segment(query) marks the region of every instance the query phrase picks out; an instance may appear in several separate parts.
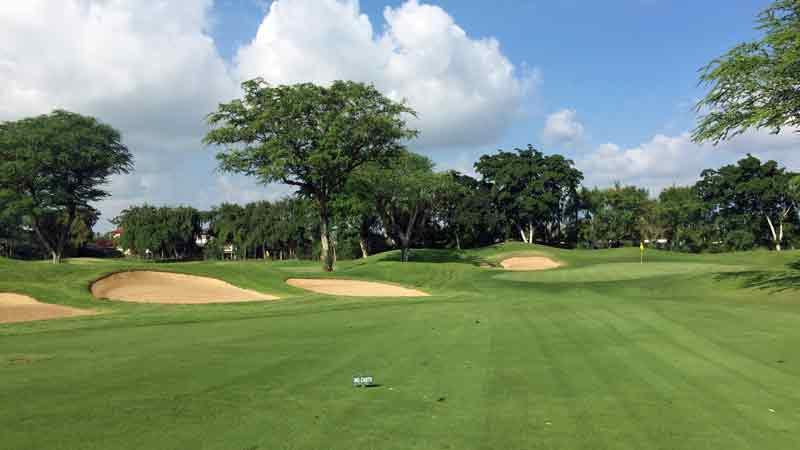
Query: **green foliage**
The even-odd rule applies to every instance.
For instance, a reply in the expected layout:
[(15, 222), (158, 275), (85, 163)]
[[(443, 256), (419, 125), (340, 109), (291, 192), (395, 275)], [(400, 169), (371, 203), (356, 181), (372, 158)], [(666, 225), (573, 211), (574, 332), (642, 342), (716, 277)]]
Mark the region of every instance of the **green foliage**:
[(596, 188), (592, 190), (584, 189), (581, 194), (581, 205), (583, 216), (581, 227), (581, 238), (593, 247), (619, 247), (626, 241), (638, 241), (642, 239), (641, 219), (646, 216), (650, 204), (648, 192), (644, 189), (633, 186), (623, 186), (617, 183), (613, 187), (601, 190)]
[(144, 205), (131, 207), (122, 211), (114, 221), (122, 230), (122, 235), (119, 244), (125, 249), (129, 249), (135, 256), (160, 259), (177, 259), (188, 258), (198, 255), (196, 240), (202, 233), (202, 226), (203, 218), (200, 212), (190, 207), (157, 207)]
[(445, 174), (441, 200), (436, 219), (444, 226), (445, 232), (451, 233), (456, 247), (461, 250), (462, 246), (474, 247), (494, 243), (498, 236), (502, 236), (502, 228), (503, 218), (501, 212), (497, 208), (492, 197), (492, 185), (484, 181), (479, 181), (469, 176), (454, 171), (450, 171)]
[(275, 202), (261, 201), (247, 204), (243, 207), (235, 204), (226, 203), (212, 209), (209, 214), (210, 223), (208, 229), (211, 240), (208, 254), (217, 258), (223, 257), (223, 247), (232, 247), (234, 257), (239, 259), (272, 257), (276, 259), (295, 258), (301, 256), (311, 257), (313, 236), (316, 231), (315, 212), (307, 199), (289, 198)]
[(307, 83), (288, 86), (272, 86), (259, 78), (243, 82), (244, 98), (220, 105), (217, 111), (210, 114), (208, 119), (213, 128), (204, 139), (207, 144), (216, 144), (225, 147), (217, 156), (221, 170), (255, 176), (263, 183), (280, 182), (297, 187), (300, 195), (313, 199), (318, 205), (324, 268), (333, 271), (333, 253), (329, 251), (331, 238), (330, 222), (332, 214), (330, 203), (344, 188), (350, 173), (363, 164), (393, 156), (401, 150), (403, 141), (415, 137), (417, 132), (406, 127), (405, 117), (415, 112), (403, 104), (392, 101), (370, 85), (348, 81), (336, 81), (327, 87)]
[(686, 250), (695, 252), (700, 251), (708, 246), (710, 229), (708, 222), (710, 211), (708, 205), (702, 201), (695, 187), (686, 187), (674, 186), (665, 189), (660, 193), (658, 201), (659, 214), (664, 226), (664, 238), (669, 240), (670, 248)]
[(353, 174), (347, 191), (358, 197), (365, 204), (374, 205), (388, 236), (401, 247), (404, 262), (408, 257), (408, 251), (413, 243), (415, 233), (428, 220), (443, 198), (445, 176), (433, 171), (433, 162), (427, 157), (403, 150), (399, 155), (387, 161), (366, 164)]
[(711, 85), (710, 92), (697, 105), (698, 111), (707, 112), (701, 119), (692, 137), (696, 142), (711, 141), (716, 143), (742, 133), (751, 128), (765, 128), (777, 134), (783, 127), (800, 127), (800, 97), (796, 88), (800, 83), (800, 72), (797, 65), (800, 60), (800, 0), (777, 0), (758, 16), (758, 29), (766, 34), (758, 41), (740, 44), (704, 68), (701, 77), (701, 82)]
[[(771, 243), (779, 251), (784, 237), (784, 224), (790, 219), (789, 214), (794, 206), (790, 184), (793, 175), (787, 172), (774, 161), (768, 161), (762, 164), (758, 158), (749, 155), (733, 165), (728, 165), (716, 170), (708, 169), (703, 172), (696, 188), (703, 201), (707, 203), (717, 219), (717, 223), (723, 236), (735, 231), (741, 236), (746, 232), (756, 237), (753, 242)], [(747, 242), (738, 237), (734, 242)], [(738, 243), (735, 248), (742, 248)]]
[(50, 114), (11, 122), (0, 123), (0, 195), (18, 214), (26, 217), (42, 244), (52, 256), (54, 262), (59, 262), (68, 243), (74, 222), (80, 210), (90, 210), (89, 203), (105, 198), (110, 194), (102, 187), (108, 182), (111, 175), (127, 173), (133, 168), (132, 155), (122, 142), (120, 133), (110, 126), (102, 123), (96, 119), (65, 111), (57, 110)]
[(505, 217), (509, 225), (515, 227), (524, 242), (533, 243), (535, 232), (551, 242), (568, 238), (570, 225), (574, 231), (577, 208), (577, 193), (584, 174), (573, 167), (574, 163), (560, 155), (546, 155), (529, 145), (527, 149), (517, 149), (513, 152), (502, 151), (492, 155), (483, 155), (475, 165), (476, 169), (492, 187), (493, 200), (499, 210)]
[(756, 245), (757, 241), (755, 235), (750, 230), (742, 228), (736, 228), (725, 234), (723, 241), (726, 249), (734, 251), (739, 251), (752, 250)]
[(800, 221), (800, 175), (794, 175), (789, 181), (787, 186), (788, 190), (787, 194), (794, 207), (796, 213), (799, 221)]

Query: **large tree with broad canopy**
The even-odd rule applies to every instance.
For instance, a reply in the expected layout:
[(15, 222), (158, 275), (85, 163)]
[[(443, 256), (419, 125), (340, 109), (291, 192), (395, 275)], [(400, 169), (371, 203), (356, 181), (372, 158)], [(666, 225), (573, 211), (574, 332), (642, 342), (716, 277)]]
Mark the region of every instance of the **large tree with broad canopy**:
[(50, 114), (14, 121), (0, 123), (0, 195), (25, 219), (55, 263), (60, 263), (77, 217), (96, 213), (89, 204), (111, 195), (103, 188), (113, 174), (129, 173), (133, 168), (133, 158), (128, 149), (122, 142), (120, 132), (94, 118), (62, 110), (56, 110)]
[(381, 94), (374, 86), (350, 81), (335, 81), (329, 87), (309, 83), (274, 86), (257, 77), (243, 83), (244, 97), (221, 105), (207, 118), (212, 127), (205, 138), (205, 143), (224, 146), (217, 156), (221, 170), (255, 176), (262, 183), (279, 182), (297, 187), (299, 194), (315, 200), (320, 219), (321, 257), (325, 271), (333, 271), (335, 255), (331, 250), (331, 201), (343, 189), (351, 172), (365, 163), (395, 156), (403, 147), (403, 142), (416, 136), (417, 132), (407, 127), (406, 118), (415, 112), (403, 103), (394, 101)]

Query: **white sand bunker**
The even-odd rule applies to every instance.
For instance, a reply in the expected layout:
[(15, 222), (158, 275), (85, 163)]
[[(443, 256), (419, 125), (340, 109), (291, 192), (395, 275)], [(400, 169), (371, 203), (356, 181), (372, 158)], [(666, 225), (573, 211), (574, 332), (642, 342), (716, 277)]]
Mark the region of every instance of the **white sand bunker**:
[(278, 299), (274, 296), (260, 293), (255, 291), (242, 289), (217, 279), (173, 273), (142, 271), (134, 271), (117, 273), (99, 280), (92, 284), (91, 289), (93, 295), (97, 298), (143, 303), (182, 304), (237, 303), (270, 300)]
[(0, 323), (10, 323), (43, 320), (90, 315), (96, 314), (95, 311), (79, 309), (60, 305), (49, 304), (40, 302), (30, 297), (18, 294), (0, 293)]
[(429, 294), (418, 290), (406, 288), (388, 284), (373, 282), (351, 280), (331, 279), (288, 279), (286, 283), (294, 287), (312, 291), (317, 293), (340, 296), (367, 297), (415, 297), (428, 296)]
[(503, 260), (500, 265), (506, 270), (515, 271), (534, 271), (551, 269), (556, 268), (563, 265), (547, 257), (514, 257)]

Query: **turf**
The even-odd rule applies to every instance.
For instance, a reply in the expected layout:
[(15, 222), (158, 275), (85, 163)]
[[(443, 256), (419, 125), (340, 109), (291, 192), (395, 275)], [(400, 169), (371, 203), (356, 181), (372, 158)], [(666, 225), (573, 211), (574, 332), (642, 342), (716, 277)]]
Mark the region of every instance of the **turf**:
[[(396, 254), (379, 255), (364, 261), (342, 263), (335, 277), (392, 281), (432, 293), (432, 297), (396, 299), (340, 298), (312, 295), (285, 285), (284, 278), (323, 275), (314, 263), (197, 263), (156, 265), (119, 261), (75, 261), (55, 267), (48, 264), (0, 260), (0, 290), (29, 294), (43, 301), (102, 310), (105, 314), (91, 317), (0, 326), (0, 449), (583, 449), (790, 449), (800, 443), (800, 281), (799, 252), (758, 252), (701, 256), (649, 251), (647, 264), (638, 264), (638, 249), (567, 251), (511, 244), (468, 252), (414, 251), (412, 263), (398, 263)], [(87, 287), (90, 281), (110, 272), (141, 267), (213, 276), (246, 288), (278, 295), (284, 300), (252, 304), (172, 306), (129, 304), (92, 300)], [(564, 268), (540, 273), (509, 273), (481, 266), (520, 254), (546, 254), (567, 264)], [(374, 375), (379, 386), (367, 389), (352, 388), (350, 377), (357, 374)]]

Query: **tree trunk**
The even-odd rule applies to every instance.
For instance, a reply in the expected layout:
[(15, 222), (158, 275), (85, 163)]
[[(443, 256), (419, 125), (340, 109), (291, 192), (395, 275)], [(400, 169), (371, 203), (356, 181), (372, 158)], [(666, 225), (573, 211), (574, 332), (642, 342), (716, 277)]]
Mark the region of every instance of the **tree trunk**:
[(772, 221), (769, 216), (766, 216), (767, 221), (772, 235), (773, 241), (775, 245), (775, 250), (779, 252), (782, 250), (781, 247), (782, 236), (783, 232), (782, 228), (782, 222), (780, 225), (781, 230), (780, 231), (780, 238), (777, 234), (774, 226)]
[(37, 236), (47, 252), (51, 253), (52, 257), (52, 262), (56, 265), (60, 260), (60, 256), (58, 256), (53, 247), (41, 231), (38, 225), (38, 222), (36, 218), (34, 218), (33, 228)]
[(321, 258), (323, 270), (327, 272), (332, 272), (334, 269), (335, 259), (335, 255), (331, 250), (330, 219), (327, 207), (327, 201), (324, 199), (319, 199), (320, 213), (320, 229), (321, 251)]
[(461, 250), (461, 246), (459, 234), (457, 230), (454, 232), (456, 244), (457, 250)]
[(369, 255), (369, 241), (368, 241), (370, 234), (370, 222), (362, 216), (360, 221), (359, 238), (359, 243), (362, 254), (362, 258), (366, 259)]
[(532, 244), (534, 243), (533, 239), (533, 235), (534, 231), (532, 222), (530, 221), (528, 222), (529, 232), (528, 244)]
[(401, 242), (401, 261), (405, 263), (409, 261), (409, 254), (410, 240), (408, 235), (400, 234), (399, 238)]
[(402, 247), (401, 252), (402, 262), (408, 262), (409, 258), (409, 250), (413, 232), (415, 228), (416, 222), (419, 215), (419, 211), (417, 207), (416, 207), (411, 215), (407, 224), (405, 232), (398, 233), (398, 237), (400, 238)]
[(527, 236), (524, 230), (518, 225), (516, 225), (519, 232), (524, 243), (528, 243)]

